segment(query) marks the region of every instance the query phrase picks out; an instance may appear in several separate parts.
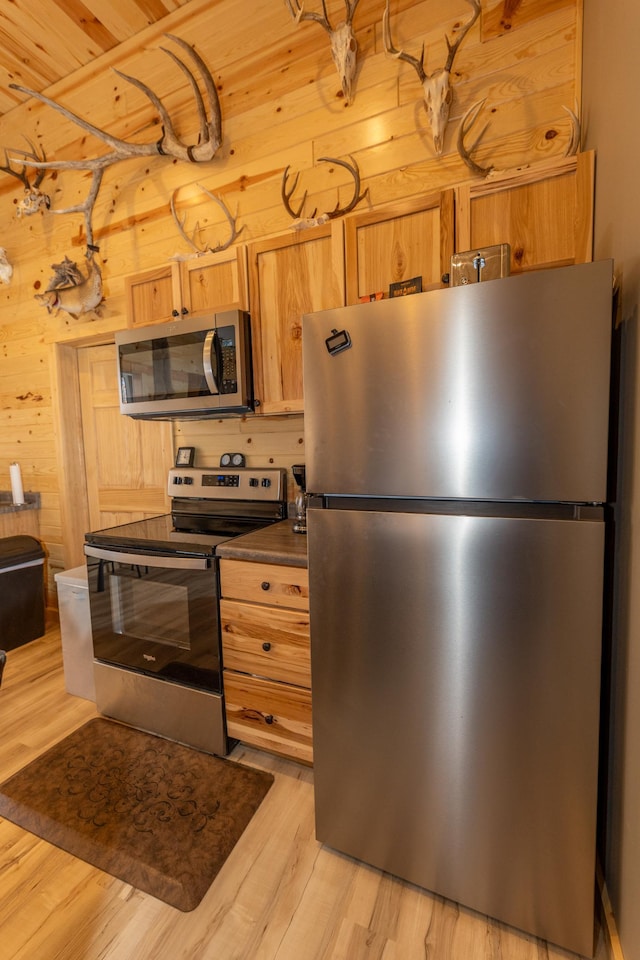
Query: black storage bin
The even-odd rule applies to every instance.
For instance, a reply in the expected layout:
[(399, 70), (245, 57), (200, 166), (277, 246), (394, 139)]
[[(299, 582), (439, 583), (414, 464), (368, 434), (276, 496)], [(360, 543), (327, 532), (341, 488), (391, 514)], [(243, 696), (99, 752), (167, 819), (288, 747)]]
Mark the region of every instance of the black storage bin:
[(44, 551), (38, 540), (31, 536), (20, 535), (0, 539), (0, 648), (10, 650), (43, 636), (45, 632), (44, 582)]

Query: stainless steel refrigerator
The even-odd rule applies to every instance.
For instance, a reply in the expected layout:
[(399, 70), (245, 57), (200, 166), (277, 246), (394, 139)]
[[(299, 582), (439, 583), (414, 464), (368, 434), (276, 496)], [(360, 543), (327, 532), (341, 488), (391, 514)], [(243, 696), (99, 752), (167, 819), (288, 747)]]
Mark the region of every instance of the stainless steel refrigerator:
[(305, 427), (311, 619), (314, 767), (317, 838), (329, 846), (506, 923), (588, 957), (593, 951), (599, 704), (603, 616), (612, 309), (612, 262), (605, 261), (553, 269), (308, 315), (303, 320)]

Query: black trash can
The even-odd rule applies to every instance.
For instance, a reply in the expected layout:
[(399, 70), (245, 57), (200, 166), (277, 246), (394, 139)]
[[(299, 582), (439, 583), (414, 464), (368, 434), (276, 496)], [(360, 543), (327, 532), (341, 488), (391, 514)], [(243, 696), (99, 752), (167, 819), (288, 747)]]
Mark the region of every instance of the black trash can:
[(0, 648), (10, 650), (45, 635), (44, 580), (44, 551), (38, 540), (31, 536), (19, 535), (0, 539)]

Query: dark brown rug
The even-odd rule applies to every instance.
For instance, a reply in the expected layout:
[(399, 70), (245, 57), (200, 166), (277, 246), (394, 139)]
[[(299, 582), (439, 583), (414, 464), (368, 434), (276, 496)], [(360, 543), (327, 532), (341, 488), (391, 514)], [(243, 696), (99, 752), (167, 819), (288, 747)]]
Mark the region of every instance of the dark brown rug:
[(190, 911), (198, 905), (272, 784), (271, 774), (221, 759), (105, 719), (93, 719), (0, 785), (0, 815), (85, 861), (183, 911)]

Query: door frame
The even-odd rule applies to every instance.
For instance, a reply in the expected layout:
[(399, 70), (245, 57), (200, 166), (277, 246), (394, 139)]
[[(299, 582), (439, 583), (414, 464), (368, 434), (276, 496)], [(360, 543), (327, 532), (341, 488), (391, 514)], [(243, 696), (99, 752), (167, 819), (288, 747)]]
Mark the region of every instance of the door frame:
[(78, 362), (78, 351), (83, 348), (114, 343), (116, 338), (112, 332), (69, 341), (57, 342), (51, 345), (50, 366), (56, 454), (58, 468), (63, 569), (69, 569), (84, 564), (85, 560), (83, 551), (84, 535), (90, 528), (80, 393)]

